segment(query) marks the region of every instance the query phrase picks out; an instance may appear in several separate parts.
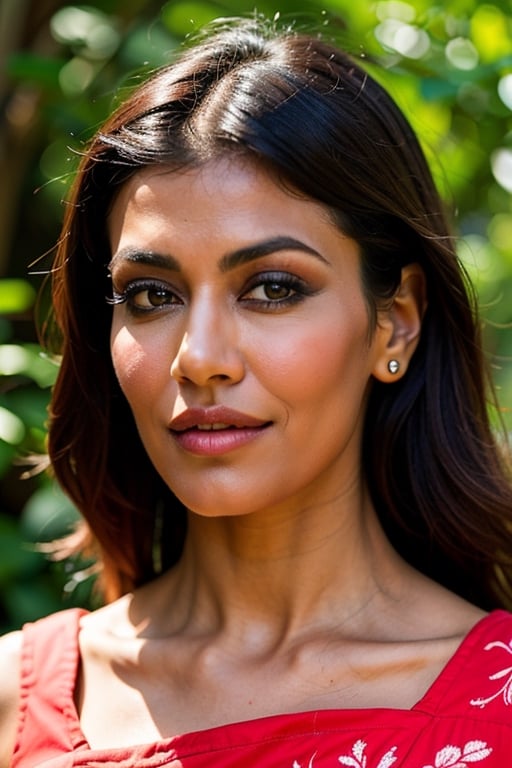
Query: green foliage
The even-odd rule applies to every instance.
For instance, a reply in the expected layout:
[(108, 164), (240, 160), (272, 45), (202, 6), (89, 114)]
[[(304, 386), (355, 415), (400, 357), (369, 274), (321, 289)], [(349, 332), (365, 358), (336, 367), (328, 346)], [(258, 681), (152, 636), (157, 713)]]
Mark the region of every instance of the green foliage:
[[(67, 584), (71, 578), (63, 564), (50, 564), (41, 547), (41, 542), (48, 542), (65, 534), (77, 520), (77, 513), (49, 477), (30, 477), (30, 468), (44, 460), (46, 410), (50, 386), (54, 382), (57, 364), (43, 355), (38, 345), (32, 342), (13, 342), (12, 324), (4, 318), (17, 315), (31, 309), (35, 296), (34, 288), (26, 281), (19, 279), (5, 279), (0, 282), (0, 355), (0, 475), (3, 479), (0, 508), (0, 627), (5, 630), (19, 626), (23, 621), (31, 620), (62, 607)], [(21, 493), (19, 476), (23, 470), (27, 476)], [(76, 594), (69, 599), (70, 605), (78, 599)], [(10, 509), (14, 506), (19, 515), (15, 516)], [(81, 600), (86, 599), (82, 591)]]
[[(38, 278), (29, 276), (27, 266), (51, 248), (57, 237), (68, 180), (82, 145), (120, 97), (153, 67), (170, 60), (183, 41), (212, 19), (255, 13), (250, 0), (172, 0), (166, 4), (136, 0), (97, 0), (86, 5), (52, 2), (50, 20), (32, 39), (22, 33), (3, 63), (6, 80), (1, 94), (6, 107), (0, 127), (2, 175), (12, 186), (0, 201), (0, 265), (5, 276), (0, 286), (0, 628), (8, 628), (64, 605), (62, 600), (88, 602), (90, 590), (80, 574), (74, 580), (63, 565), (50, 564), (34, 544), (66, 534), (77, 515), (48, 477), (39, 474), (20, 481), (20, 467), (12, 463), (45, 452), (46, 403), (57, 365), (42, 355), (30, 327)], [(438, 4), (422, 0), (382, 0), (378, 2), (345, 0), (261, 0), (257, 11), (280, 24), (322, 32), (365, 60), (370, 71), (392, 92), (417, 130), (447, 204), (453, 211), (462, 257), (476, 285), (483, 309), (485, 339), (505, 410), (512, 406), (512, 334), (507, 326), (512, 322), (512, 8), (509, 1), (448, 0)], [(48, 268), (47, 259), (43, 256), (33, 269), (37, 272)], [(26, 3), (27, 26), (33, 7)]]

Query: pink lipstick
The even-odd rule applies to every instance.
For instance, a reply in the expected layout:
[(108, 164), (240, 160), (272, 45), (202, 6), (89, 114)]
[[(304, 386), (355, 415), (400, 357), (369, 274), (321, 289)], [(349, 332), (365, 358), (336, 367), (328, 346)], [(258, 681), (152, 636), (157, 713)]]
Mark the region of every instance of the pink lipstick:
[(223, 406), (214, 406), (207, 408), (190, 408), (171, 420), (169, 428), (174, 439), (183, 450), (199, 456), (219, 456), (248, 444), (258, 437), (271, 423)]

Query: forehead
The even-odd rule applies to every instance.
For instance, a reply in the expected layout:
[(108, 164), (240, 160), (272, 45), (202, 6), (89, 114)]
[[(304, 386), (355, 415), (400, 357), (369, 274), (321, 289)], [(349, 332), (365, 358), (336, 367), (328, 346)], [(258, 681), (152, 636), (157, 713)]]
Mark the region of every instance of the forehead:
[(235, 196), (242, 200), (255, 198), (262, 193), (274, 195), (279, 194), (292, 200), (311, 200), (280, 178), (277, 172), (246, 156), (227, 155), (201, 164), (176, 168), (166, 165), (159, 165), (145, 167), (135, 173), (121, 188), (114, 201), (114, 206), (119, 201), (126, 203), (129, 199), (142, 209), (146, 206), (158, 204), (158, 197), (162, 203), (166, 198), (168, 202), (173, 201), (174, 207), (181, 201), (184, 192), (189, 196), (209, 198), (213, 201)]
[(158, 237), (175, 236), (180, 233), (193, 237), (206, 235), (216, 238), (221, 233), (251, 239), (258, 237), (258, 231), (262, 228), (269, 232), (281, 233), (283, 227), (317, 234), (326, 227), (342, 236), (327, 207), (306, 197), (280, 181), (276, 174), (250, 159), (228, 157), (206, 163), (198, 167), (177, 170), (163, 166), (144, 168), (129, 179), (120, 190), (113, 204), (109, 218), (109, 230), (113, 247), (121, 238), (144, 232)]

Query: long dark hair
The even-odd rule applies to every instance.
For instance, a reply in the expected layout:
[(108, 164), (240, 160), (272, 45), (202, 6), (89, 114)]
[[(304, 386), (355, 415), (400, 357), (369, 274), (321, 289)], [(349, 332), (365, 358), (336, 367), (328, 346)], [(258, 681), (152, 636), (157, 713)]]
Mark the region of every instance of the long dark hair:
[(484, 608), (505, 604), (512, 598), (512, 490), (489, 423), (486, 380), (474, 300), (457, 257), (438, 193), (415, 135), (392, 99), (354, 59), (319, 39), (287, 31), (279, 33), (248, 21), (223, 29), (197, 43), (175, 63), (156, 72), (132, 94), (99, 131), (84, 154), (69, 201), (53, 271), (53, 316), (45, 326), (46, 344), (63, 355), (50, 409), (49, 450), (56, 477), (81, 511), (103, 562), (103, 585), (108, 600), (154, 577), (159, 568), (168, 568), (179, 558), (186, 532), (186, 511), (156, 472), (143, 449), (131, 413), (114, 374), (109, 353), (110, 308), (106, 219), (117, 189), (141, 167), (162, 163), (172, 168), (196, 166), (227, 153), (240, 153), (256, 159), (284, 184), (325, 205), (340, 228), (360, 245), (362, 282), (373, 324), (379, 303), (397, 290), (403, 265), (418, 261), (426, 273), (429, 301), (419, 346), (404, 378), (392, 385), (373, 382), (366, 416), (362, 461), (375, 506), (391, 542), (406, 560), (442, 584)]

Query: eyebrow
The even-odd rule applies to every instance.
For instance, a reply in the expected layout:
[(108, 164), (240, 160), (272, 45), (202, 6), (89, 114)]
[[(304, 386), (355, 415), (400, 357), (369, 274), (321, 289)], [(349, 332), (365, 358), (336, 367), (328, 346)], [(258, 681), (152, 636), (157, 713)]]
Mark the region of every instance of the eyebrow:
[[(277, 236), (277, 237), (241, 248), (222, 256), (219, 262), (219, 268), (222, 273), (228, 272), (242, 265), (271, 254), (287, 250), (295, 250), (311, 255), (324, 263), (329, 263), (318, 251), (299, 240), (286, 236)], [(114, 255), (109, 265), (110, 270), (119, 261), (124, 260), (134, 263), (146, 264), (151, 266), (179, 272), (181, 271), (181, 264), (172, 254), (163, 254), (152, 251), (146, 251), (126, 246)]]
[(119, 261), (126, 261), (138, 264), (138, 263), (175, 271), (181, 271), (181, 266), (177, 259), (170, 255), (166, 255), (151, 251), (145, 251), (131, 247), (126, 247), (115, 253), (108, 266), (110, 271)]
[(326, 259), (316, 250), (299, 240), (286, 236), (279, 236), (274, 238), (239, 249), (222, 257), (219, 263), (221, 272), (227, 272), (241, 265), (273, 253), (286, 250), (297, 250), (313, 256), (323, 262), (327, 263)]

